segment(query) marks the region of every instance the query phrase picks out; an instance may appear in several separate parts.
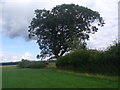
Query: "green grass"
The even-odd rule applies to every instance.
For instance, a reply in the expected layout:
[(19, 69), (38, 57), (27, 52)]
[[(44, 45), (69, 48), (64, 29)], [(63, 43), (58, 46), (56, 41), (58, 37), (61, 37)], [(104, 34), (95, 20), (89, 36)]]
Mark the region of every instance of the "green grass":
[(2, 89), (2, 67), (0, 67), (0, 90)]
[(116, 81), (100, 79), (101, 78), (90, 77), (82, 75), (78, 75), (69, 73), (59, 72), (59, 70), (53, 69), (22, 69), (15, 67), (4, 67), (3, 70), (3, 74), (2, 78), (3, 80), (2, 82), (3, 88), (117, 88), (118, 86), (118, 82)]

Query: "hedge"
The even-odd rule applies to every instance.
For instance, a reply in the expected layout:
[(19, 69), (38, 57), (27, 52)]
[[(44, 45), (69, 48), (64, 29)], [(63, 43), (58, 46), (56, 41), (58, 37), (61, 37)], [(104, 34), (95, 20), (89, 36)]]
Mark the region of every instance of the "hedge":
[(23, 68), (42, 68), (46, 67), (47, 64), (44, 62), (42, 62), (38, 61), (34, 62), (27, 60), (22, 60), (18, 65), (18, 67)]
[(104, 51), (92, 50), (77, 50), (66, 55), (58, 58), (56, 64), (57, 67), (60, 68), (67, 69), (65, 68), (69, 69), (78, 70), (82, 72), (98, 73), (103, 74), (114, 74), (118, 75), (118, 71), (120, 68), (120, 58), (119, 60), (120, 56), (120, 52), (118, 48), (120, 47), (120, 44), (116, 44), (116, 45), (109, 47), (108, 50)]

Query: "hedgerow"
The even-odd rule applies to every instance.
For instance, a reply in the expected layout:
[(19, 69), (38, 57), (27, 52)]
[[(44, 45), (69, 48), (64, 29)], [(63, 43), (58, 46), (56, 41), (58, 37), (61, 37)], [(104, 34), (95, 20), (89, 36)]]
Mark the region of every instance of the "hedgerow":
[(46, 67), (47, 64), (43, 62), (38, 61), (34, 62), (28, 60), (24, 60), (24, 58), (18, 65), (18, 67), (23, 68), (42, 68)]
[(118, 71), (120, 68), (120, 64), (119, 66), (120, 60), (120, 53), (119, 49), (120, 51), (119, 47), (120, 49), (120, 44), (118, 43), (119, 44), (115, 44), (115, 45), (108, 48), (109, 49), (105, 51), (91, 50), (77, 50), (66, 55), (58, 58), (56, 64), (56, 65), (58, 68), (71, 69), (78, 70), (82, 72), (98, 73), (103, 74), (114, 74), (118, 75)]

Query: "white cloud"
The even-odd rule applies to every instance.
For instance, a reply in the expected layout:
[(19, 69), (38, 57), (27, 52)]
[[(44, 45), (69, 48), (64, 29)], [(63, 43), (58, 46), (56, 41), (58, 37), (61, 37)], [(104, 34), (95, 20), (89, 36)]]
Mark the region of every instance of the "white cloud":
[(21, 57), (24, 59), (29, 59), (33, 58), (33, 55), (28, 52), (24, 52), (26, 53)]
[(8, 52), (0, 52), (0, 62), (12, 62), (21, 61), (23, 59), (27, 59), (32, 61), (36, 61), (40, 60), (36, 58), (36, 55), (32, 55), (31, 53), (27, 52), (23, 53), (25, 54), (20, 54)]

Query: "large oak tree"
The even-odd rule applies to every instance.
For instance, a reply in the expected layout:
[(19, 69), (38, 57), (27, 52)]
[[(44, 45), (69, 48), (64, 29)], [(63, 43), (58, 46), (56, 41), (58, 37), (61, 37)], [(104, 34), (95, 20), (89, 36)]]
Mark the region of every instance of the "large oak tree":
[[(41, 57), (44, 57), (54, 55), (56, 58), (63, 55), (64, 53), (74, 49), (83, 48), (85, 48), (86, 44), (86, 42), (85, 41), (89, 39), (89, 34), (97, 32), (98, 28), (98, 26), (102, 26), (104, 25), (104, 21), (103, 19), (97, 11), (94, 11), (86, 7), (81, 6), (73, 4), (63, 4), (55, 7), (51, 10), (39, 9), (35, 10), (35, 14), (36, 16), (32, 19), (31, 24), (29, 27), (29, 36), (32, 40), (33, 36), (37, 38), (37, 42), (41, 51), (40, 54)], [(38, 55), (37, 57), (39, 57)]]

